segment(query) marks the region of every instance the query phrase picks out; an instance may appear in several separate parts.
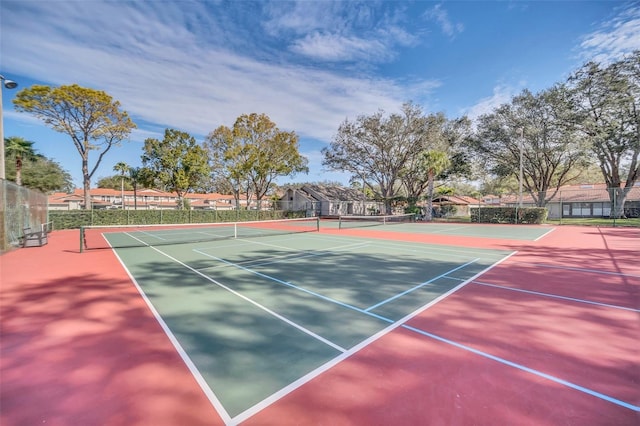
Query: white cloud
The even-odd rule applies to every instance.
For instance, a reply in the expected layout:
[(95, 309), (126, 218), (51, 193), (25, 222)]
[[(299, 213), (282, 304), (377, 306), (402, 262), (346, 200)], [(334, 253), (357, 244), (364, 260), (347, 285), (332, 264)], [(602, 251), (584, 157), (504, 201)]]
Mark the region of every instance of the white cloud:
[(268, 4), (267, 9), (270, 19), (263, 24), (267, 33), (275, 37), (287, 37), (291, 52), (317, 61), (378, 63), (392, 60), (396, 55), (395, 49), (399, 46), (411, 46), (418, 43), (419, 37), (403, 29), (399, 22), (403, 22), (401, 7), (390, 12), (386, 10), (383, 3), (369, 2), (305, 2), (287, 3), (275, 2)]
[(514, 96), (519, 92), (520, 88), (504, 84), (501, 84), (494, 87), (492, 95), (481, 99), (472, 106), (464, 111), (462, 112), (473, 120), (474, 120), (482, 115), (491, 113), (502, 104), (509, 103)]
[[(283, 129), (293, 130), (306, 137), (328, 141), (345, 117), (372, 112), (378, 109), (395, 110), (412, 95), (412, 89), (392, 80), (362, 76), (350, 77), (301, 65), (290, 65), (248, 56), (243, 52), (228, 50), (225, 45), (200, 42), (198, 35), (173, 22), (167, 14), (174, 13), (175, 21), (186, 22), (193, 18), (185, 10), (162, 11), (160, 15), (154, 15), (154, 10), (140, 9), (128, 2), (94, 4), (91, 10), (75, 7), (86, 3), (56, 2), (53, 8), (42, 2), (28, 3), (29, 8), (16, 7), (3, 11), (3, 45), (4, 67), (35, 79), (58, 85), (75, 83), (103, 90), (120, 100), (124, 109), (137, 119), (161, 126), (173, 127), (204, 136), (220, 125), (231, 125), (241, 113), (264, 112)], [(378, 50), (378, 55), (385, 55), (385, 47), (370, 40), (319, 36), (308, 41), (328, 53), (331, 46), (344, 45), (343, 55), (366, 55), (365, 51)], [(27, 26), (20, 23), (29, 22), (35, 12), (41, 17), (37, 26)], [(417, 82), (424, 90), (434, 86), (429, 81)], [(93, 29), (106, 26), (104, 32)]]
[(619, 59), (635, 50), (640, 49), (640, 10), (637, 6), (637, 2), (629, 6), (625, 6), (616, 16), (600, 25), (599, 29), (585, 36), (580, 46), (583, 59), (604, 63), (608, 63)]
[[(177, 7), (178, 3), (168, 3), (159, 8), (145, 2), (3, 2), (2, 37), (3, 71), (54, 85), (77, 84), (105, 91), (119, 101), (140, 127), (131, 134), (132, 144), (126, 144), (111, 153), (108, 161), (117, 161), (117, 155), (131, 163), (138, 161), (140, 143), (149, 137), (161, 138), (166, 127), (187, 131), (200, 139), (221, 125), (231, 126), (239, 115), (254, 112), (267, 114), (282, 130), (294, 130), (301, 138), (301, 153), (313, 160), (312, 176), (299, 175), (296, 179), (309, 180), (332, 179), (346, 181), (345, 174), (322, 171), (316, 140), (328, 144), (344, 119), (381, 110), (396, 112), (404, 101), (425, 99), (439, 83), (428, 79), (404, 81), (375, 77), (361, 73), (352, 75), (284, 61), (279, 57), (270, 57), (254, 49), (240, 49), (237, 44), (226, 43), (231, 33), (252, 39), (238, 27), (232, 32), (222, 29), (224, 14), (213, 18), (203, 11)], [(318, 32), (319, 37), (307, 39), (320, 49), (342, 44), (342, 57), (357, 57), (364, 61), (382, 60), (393, 54), (385, 40), (394, 39), (398, 43), (410, 43), (412, 38), (400, 29), (386, 24), (377, 37), (341, 36)], [(70, 152), (69, 168), (75, 170), (75, 153)], [(102, 175), (110, 174), (110, 164), (101, 165)], [(207, 22), (195, 25), (193, 21), (199, 19)], [(16, 114), (24, 122), (27, 114)], [(297, 28), (297, 24), (293, 21), (288, 25)], [(193, 2), (178, 4), (192, 6)]]
[(462, 23), (452, 22), (448, 14), (448, 12), (441, 7), (441, 3), (433, 7), (425, 12), (424, 16), (428, 19), (433, 20), (438, 23), (442, 32), (449, 37), (454, 37), (458, 34), (464, 31), (464, 26)]
[(354, 61), (361, 60), (378, 62), (379, 61), (385, 61), (393, 57), (392, 53), (382, 41), (376, 40), (359, 38), (354, 36), (348, 37), (336, 34), (330, 34), (314, 33), (308, 35), (303, 38), (296, 41), (291, 48), (294, 52), (316, 59), (328, 61)]
[(320, 30), (333, 30), (344, 27), (347, 23), (334, 8), (342, 6), (338, 3), (332, 2), (271, 2), (266, 4), (265, 9), (268, 19), (262, 24), (268, 34), (276, 36), (286, 33), (303, 34)]

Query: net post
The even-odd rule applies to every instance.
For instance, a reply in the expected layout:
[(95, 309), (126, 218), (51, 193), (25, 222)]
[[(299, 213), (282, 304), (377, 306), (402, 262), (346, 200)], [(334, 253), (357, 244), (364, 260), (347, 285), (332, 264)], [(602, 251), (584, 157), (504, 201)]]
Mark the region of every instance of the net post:
[(233, 223), (234, 229), (234, 239), (237, 239), (238, 231), (237, 232), (238, 227), (238, 223), (236, 222)]
[(320, 230), (320, 218), (318, 215), (316, 218), (316, 231), (319, 232)]
[(342, 229), (342, 218), (343, 217), (339, 216), (339, 226), (338, 228), (339, 230)]
[(80, 226), (80, 248), (79, 252), (82, 253), (83, 253), (84, 239), (84, 226)]

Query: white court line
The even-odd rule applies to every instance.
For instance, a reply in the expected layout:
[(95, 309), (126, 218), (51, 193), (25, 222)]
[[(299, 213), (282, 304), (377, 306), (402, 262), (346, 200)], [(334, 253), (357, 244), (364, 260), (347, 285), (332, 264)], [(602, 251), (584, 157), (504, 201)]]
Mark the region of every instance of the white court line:
[(259, 308), (286, 323), (296, 328), (306, 334), (316, 339), (341, 352), (345, 352), (346, 349), (330, 341), (281, 315), (263, 305), (236, 291), (212, 278), (207, 275), (200, 272), (186, 264), (154, 247), (150, 248), (165, 256), (184, 267), (196, 273), (211, 282), (237, 296)]
[[(325, 234), (314, 234), (314, 238), (321, 238), (331, 240), (344, 241), (345, 239), (350, 240), (365, 240), (372, 241), (372, 245), (383, 248), (398, 249), (406, 251), (415, 251), (419, 253), (425, 253), (430, 254), (433, 252), (454, 253), (450, 256), (455, 256), (455, 253), (469, 253), (469, 256), (459, 255), (459, 257), (465, 257), (470, 258), (472, 254), (476, 255), (481, 254), (486, 257), (496, 256), (501, 258), (510, 252), (506, 250), (474, 248), (470, 247), (460, 247), (452, 248), (447, 246), (430, 243), (410, 242), (409, 241), (398, 244), (391, 243), (384, 240), (371, 239), (362, 237), (332, 237)], [(405, 246), (412, 246), (416, 249), (409, 249)]]
[(606, 275), (612, 275), (616, 276), (636, 278), (640, 278), (640, 275), (614, 272), (585, 268), (571, 267), (539, 263), (523, 262), (517, 262), (514, 264), (530, 265), (543, 268), (556, 269), (567, 270)]
[[(137, 230), (139, 231), (134, 231), (148, 236), (152, 238), (154, 238), (165, 241), (166, 239), (156, 234), (150, 233), (146, 231), (142, 230)], [(125, 234), (131, 237), (131, 238), (135, 238), (129, 232), (125, 232)]]
[(381, 319), (386, 320), (386, 319), (376, 314), (373, 314), (355, 306), (348, 304), (313, 291), (279, 279), (268, 275), (225, 260), (212, 255), (194, 250), (197, 253), (232, 266), (250, 273), (300, 291), (321, 299), (358, 312)]
[(513, 252), (502, 259), (482, 270), (465, 282), (444, 293), (435, 299), (395, 322), (391, 320), (369, 312), (364, 313), (391, 323), (389, 326), (367, 339), (319, 367), (304, 376), (241, 413), (233, 418), (234, 424), (238, 424), (252, 416), (297, 389), (337, 364), (353, 355), (380, 338), (406, 323), (411, 319), (464, 287), (472, 280), (480, 276), (512, 256), (518, 252)]
[(209, 385), (200, 372), (195, 364), (181, 345), (178, 340), (149, 299), (139, 284), (116, 251), (112, 250), (114, 254), (127, 274), (145, 303), (171, 343), (172, 344), (205, 395), (223, 420), (226, 425), (233, 423), (231, 417)]
[(631, 308), (615, 305), (581, 299), (558, 295), (547, 293), (528, 290), (493, 284), (484, 282), (476, 281), (472, 281), (472, 285), (473, 284), (497, 288), (512, 291), (525, 293), (534, 295), (565, 300), (581, 303), (590, 304), (605, 307), (617, 309), (626, 310), (634, 312), (640, 312), (640, 309)]
[(547, 235), (555, 230), (557, 228), (553, 228), (551, 229), (537, 238), (533, 240), (534, 242), (539, 240), (541, 239)]
[(632, 404), (593, 390), (559, 378), (557, 377), (522, 365), (488, 353), (475, 349), (471, 347), (442, 337), (405, 324), (402, 327), (441, 342), (492, 360), (500, 363), (554, 382), (598, 398), (637, 412), (640, 411), (640, 407)]
[[(221, 262), (229, 266), (235, 267), (255, 275), (274, 281), (278, 283), (301, 291), (322, 299), (362, 313), (364, 313), (381, 318), (381, 317), (370, 312), (374, 309), (405, 295), (429, 284), (451, 273), (461, 269), (480, 260), (480, 258), (475, 259), (428, 280), (402, 292), (397, 294), (366, 309), (362, 309), (354, 306), (323, 295), (307, 289), (254, 270), (241, 265), (201, 251), (197, 249), (193, 249), (194, 252)], [(260, 266), (264, 264), (257, 264), (256, 266)], [(303, 256), (308, 257), (313, 255)]]
[[(295, 260), (308, 257), (319, 256), (327, 253), (329, 254), (346, 250), (371, 245), (368, 243), (354, 243), (341, 246), (337, 246), (318, 250), (302, 250), (289, 247), (260, 242), (256, 242), (250, 246), (263, 245), (291, 251), (289, 253), (281, 255), (238, 262), (231, 262), (215, 256), (207, 254), (204, 250), (210, 250), (216, 248), (218, 252), (220, 247), (203, 248), (199, 249), (191, 249), (193, 251), (222, 262), (222, 265), (212, 266), (200, 269), (205, 270), (219, 269), (231, 266), (244, 265), (250, 265), (259, 266), (276, 263), (285, 260)], [(243, 240), (245, 241), (253, 243), (253, 240)], [(299, 254), (306, 254), (303, 257)]]
[(369, 307), (364, 311), (368, 312), (396, 299), (427, 285), (438, 279), (442, 278), (451, 273), (461, 269), (480, 260), (481, 259), (477, 258), (473, 260), (450, 270), (431, 279), (409, 289), (395, 295), (387, 299)]
[(431, 231), (427, 233), (429, 234), (442, 234), (447, 233), (451, 231), (462, 229), (467, 229), (470, 227), (468, 226), (458, 226), (456, 227), (452, 227), (446, 228), (445, 226), (444, 230), (439, 230), (431, 232)]
[[(197, 270), (153, 246), (147, 246), (150, 248), (180, 265), (184, 267), (222, 288), (250, 303), (264, 311), (310, 336), (341, 352), (345, 352), (346, 349), (330, 341), (281, 315), (271, 310), (265, 306), (234, 290), (203, 273)], [(144, 243), (141, 239), (137, 241)]]

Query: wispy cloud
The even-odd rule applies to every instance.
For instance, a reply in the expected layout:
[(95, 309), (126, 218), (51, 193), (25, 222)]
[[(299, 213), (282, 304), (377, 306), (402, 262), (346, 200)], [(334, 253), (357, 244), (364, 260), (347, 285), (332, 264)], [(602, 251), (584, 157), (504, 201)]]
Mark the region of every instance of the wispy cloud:
[(463, 112), (465, 115), (474, 120), (482, 115), (491, 113), (498, 107), (506, 103), (509, 103), (514, 96), (525, 86), (523, 82), (516, 86), (507, 84), (500, 84), (494, 87), (492, 95), (481, 99), (475, 104)]
[[(392, 112), (413, 94), (412, 90), (418, 85), (423, 92), (434, 85), (427, 80), (414, 82), (412, 87), (398, 81), (364, 75), (348, 76), (296, 63), (281, 63), (275, 58), (266, 58), (226, 45), (221, 27), (226, 10), (218, 10), (214, 20), (212, 10), (200, 17), (201, 10), (176, 7), (177, 3), (168, 3), (166, 8), (151, 8), (148, 3), (128, 2), (107, 3), (81, 2), (26, 2), (24, 6), (13, 1), (10, 7), (3, 8), (3, 68), (52, 84), (79, 84), (104, 90), (120, 101), (125, 109), (137, 119), (147, 123), (182, 129), (198, 135), (205, 135), (220, 125), (231, 125), (237, 116), (251, 112), (265, 112), (283, 129), (294, 130), (305, 137), (329, 141), (343, 118), (376, 111), (379, 107)], [(329, 58), (331, 46), (343, 45), (335, 57), (376, 55), (381, 56), (388, 54), (383, 43), (376, 47), (376, 40), (319, 36), (306, 38)], [(206, 20), (206, 34), (196, 30), (193, 20)], [(40, 16), (37, 25), (22, 25), (34, 16)], [(95, 32), (95, 28), (119, 29)]]
[(270, 17), (264, 24), (267, 33), (275, 37), (286, 37), (289, 48), (293, 53), (318, 61), (337, 62), (362, 62), (364, 66), (369, 63), (378, 63), (390, 61), (396, 56), (396, 47), (416, 45), (420, 37), (401, 27), (405, 20), (402, 7), (389, 8), (378, 2), (324, 2), (269, 3), (268, 12)]
[(640, 10), (639, 3), (635, 2), (630, 5), (624, 5), (616, 16), (600, 25), (600, 27), (595, 31), (586, 35), (580, 45), (582, 58), (586, 60), (593, 60), (597, 62), (608, 63), (619, 59), (632, 51), (640, 49)]
[(332, 34), (312, 33), (293, 43), (291, 49), (295, 52), (311, 58), (328, 61), (358, 61), (360, 60), (378, 62), (385, 61), (391, 58), (393, 54), (381, 40), (359, 38), (354, 36), (347, 37), (337, 34)]
[(441, 30), (446, 36), (450, 37), (454, 37), (458, 34), (464, 31), (464, 24), (457, 22), (453, 22), (449, 16), (447, 11), (443, 9), (441, 4), (439, 4), (426, 11), (424, 15), (427, 19), (435, 21), (439, 25)]

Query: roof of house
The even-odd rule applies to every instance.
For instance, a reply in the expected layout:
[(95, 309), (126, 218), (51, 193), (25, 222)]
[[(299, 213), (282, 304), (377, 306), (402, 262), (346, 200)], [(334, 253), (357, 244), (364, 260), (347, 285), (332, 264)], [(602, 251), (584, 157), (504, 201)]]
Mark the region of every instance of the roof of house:
[(366, 201), (367, 199), (365, 195), (360, 191), (356, 189), (337, 185), (315, 185), (305, 185), (300, 189), (304, 192), (308, 194), (313, 198), (317, 199), (320, 201)]
[(73, 193), (71, 194), (63, 192), (59, 192), (48, 195), (48, 202), (50, 205), (57, 204), (64, 204), (72, 201), (83, 202), (84, 198), (80, 195)]
[[(609, 192), (606, 184), (599, 183), (597, 184), (585, 184), (567, 185), (561, 186), (555, 195), (548, 201), (549, 203), (582, 202), (610, 202)], [(483, 202), (494, 205), (497, 200), (501, 204), (511, 204), (519, 202), (519, 198), (518, 194), (506, 194), (501, 196), (491, 195), (482, 196)], [(640, 201), (640, 182), (637, 182), (629, 191), (625, 201)], [(522, 196), (523, 203), (528, 204), (532, 204), (535, 202), (531, 194), (525, 192)], [(551, 189), (547, 192), (551, 195), (556, 189)]]
[[(154, 189), (142, 188), (136, 190), (138, 191), (128, 190), (122, 191), (118, 189), (106, 188), (91, 188), (89, 191), (92, 197), (106, 196), (119, 197), (123, 194), (127, 196), (133, 197), (135, 192), (138, 197), (149, 196), (171, 198), (176, 198), (178, 193), (172, 192), (167, 192)], [(224, 200), (234, 199), (234, 195), (228, 195), (216, 193), (188, 193), (183, 197), (190, 199)], [(83, 197), (85, 191), (81, 188), (75, 188), (71, 194)], [(246, 196), (240, 195), (239, 199), (246, 199)], [(67, 196), (67, 193), (57, 193), (52, 195), (61, 194)]]

